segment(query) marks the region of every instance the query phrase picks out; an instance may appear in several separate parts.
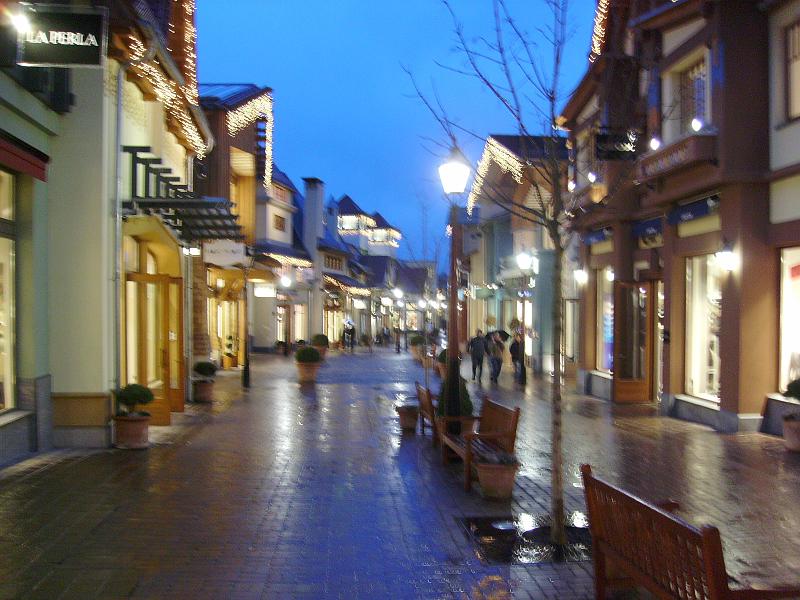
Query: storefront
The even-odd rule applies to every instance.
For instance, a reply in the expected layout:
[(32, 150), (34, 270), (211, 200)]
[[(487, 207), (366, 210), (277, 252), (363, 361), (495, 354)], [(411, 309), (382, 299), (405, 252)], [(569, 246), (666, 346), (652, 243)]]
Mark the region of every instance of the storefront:
[(15, 323), (16, 316), (15, 303), (15, 250), (16, 228), (14, 223), (15, 185), (15, 178), (12, 173), (0, 169), (0, 239), (0, 411), (16, 408)]

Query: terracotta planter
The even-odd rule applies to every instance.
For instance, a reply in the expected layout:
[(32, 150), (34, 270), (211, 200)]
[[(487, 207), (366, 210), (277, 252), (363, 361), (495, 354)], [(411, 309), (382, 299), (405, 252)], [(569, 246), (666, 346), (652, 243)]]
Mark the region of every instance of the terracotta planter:
[(482, 495), (487, 498), (498, 499), (508, 499), (512, 496), (516, 472), (519, 468), (519, 464), (510, 464), (478, 463), (476, 465)]
[(784, 419), (783, 422), (783, 436), (785, 441), (785, 445), (788, 450), (796, 452), (800, 452), (800, 420)]
[(296, 362), (299, 383), (312, 383), (316, 381), (317, 373), (321, 363), (302, 363)]
[(328, 347), (326, 346), (311, 346), (319, 352), (322, 360), (325, 360), (327, 351), (328, 351)]
[(149, 445), (149, 428), (150, 416), (136, 415), (119, 415), (114, 417), (114, 446), (118, 448), (127, 449), (146, 449)]
[(405, 430), (410, 430), (415, 431), (416, 429), (417, 421), (419, 417), (419, 410), (418, 406), (412, 405), (403, 405), (399, 406), (396, 406), (395, 409), (399, 416), (401, 428)]
[(210, 381), (194, 381), (194, 401), (198, 403), (211, 403), (213, 400), (213, 394), (214, 382), (209, 380)]
[(236, 356), (223, 355), (222, 360), (223, 368), (227, 369), (236, 368), (238, 365), (238, 360)]

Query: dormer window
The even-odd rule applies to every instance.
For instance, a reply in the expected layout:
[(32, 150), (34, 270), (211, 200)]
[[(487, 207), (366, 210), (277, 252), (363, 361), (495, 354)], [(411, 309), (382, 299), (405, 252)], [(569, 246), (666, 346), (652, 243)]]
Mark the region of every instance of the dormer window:
[(324, 260), (325, 268), (330, 270), (341, 271), (343, 270), (343, 258), (335, 256), (326, 254)]

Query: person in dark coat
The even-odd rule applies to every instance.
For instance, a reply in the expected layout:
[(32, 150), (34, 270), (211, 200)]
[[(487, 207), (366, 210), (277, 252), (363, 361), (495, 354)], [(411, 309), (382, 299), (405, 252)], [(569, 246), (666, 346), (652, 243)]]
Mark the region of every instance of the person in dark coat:
[(514, 377), (515, 381), (519, 381), (520, 374), (521, 336), (518, 334), (514, 334), (514, 339), (509, 349), (514, 370)]
[(477, 372), (477, 380), (480, 384), (482, 376), (484, 357), (488, 349), (487, 342), (480, 329), (478, 329), (474, 338), (471, 339), (468, 344), (468, 350), (471, 356), (472, 372), (472, 380), (475, 381)]
[(489, 344), (490, 363), (492, 368), (491, 379), (493, 382), (497, 383), (501, 371), (505, 347), (498, 333), (494, 333)]

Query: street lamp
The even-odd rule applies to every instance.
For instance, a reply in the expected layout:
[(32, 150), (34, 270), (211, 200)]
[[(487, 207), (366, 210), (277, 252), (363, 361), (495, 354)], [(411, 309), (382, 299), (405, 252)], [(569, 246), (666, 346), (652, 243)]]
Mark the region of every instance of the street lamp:
[[(464, 193), (471, 171), (471, 167), (465, 156), (457, 147), (453, 146), (446, 160), (439, 168), (439, 173), (445, 195), (451, 196), (451, 202), (449, 220), (452, 233), (451, 238), (449, 281), (449, 303), (447, 337), (447, 350), (448, 366), (445, 381), (447, 388), (447, 401), (444, 412), (448, 416), (457, 416), (459, 412), (460, 369), (458, 353), (458, 334), (457, 330), (458, 314), (456, 308), (458, 304), (457, 290), (458, 286), (458, 258), (462, 245), (462, 231), (458, 223), (458, 211), (454, 195)], [(448, 423), (448, 431), (459, 433), (459, 422)]]
[[(284, 326), (285, 330), (284, 357), (289, 355), (291, 335), (290, 328), (291, 318), (288, 314), (289, 307), (287, 307), (287, 316)], [(288, 274), (284, 273), (280, 278), (280, 285), (286, 289), (292, 286), (292, 278)]]
[(250, 389), (250, 318), (249, 311), (248, 282), (250, 271), (254, 265), (255, 257), (249, 253), (247, 248), (245, 248), (245, 255), (243, 264), (244, 276), (244, 307), (245, 329), (244, 352), (244, 357), (241, 382), (242, 387), (246, 389)]

